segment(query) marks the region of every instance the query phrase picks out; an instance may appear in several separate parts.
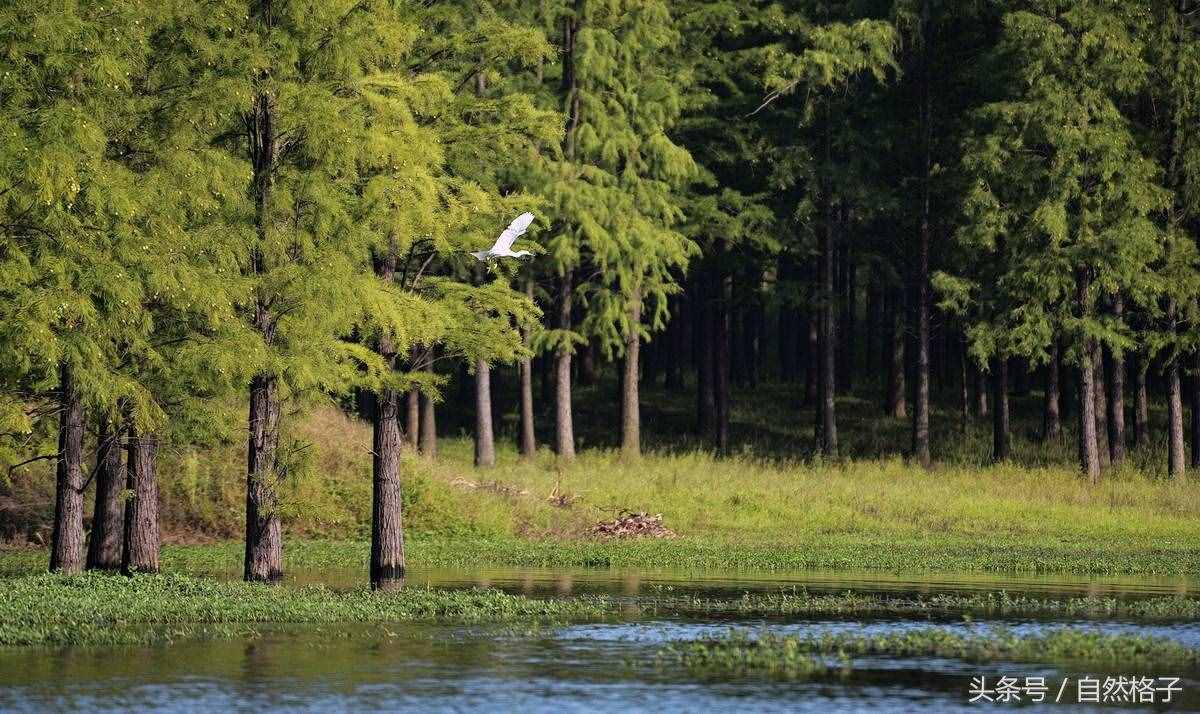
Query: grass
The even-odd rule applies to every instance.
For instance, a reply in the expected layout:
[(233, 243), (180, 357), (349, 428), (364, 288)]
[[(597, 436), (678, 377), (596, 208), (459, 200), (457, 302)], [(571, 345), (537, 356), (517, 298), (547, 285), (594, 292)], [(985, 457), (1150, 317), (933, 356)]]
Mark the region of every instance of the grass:
[[(827, 463), (807, 457), (810, 419), (794, 407), (795, 388), (783, 385), (738, 397), (734, 417), (735, 454), (717, 458), (689, 435), (690, 399), (648, 388), (645, 409), (648, 455), (631, 463), (604, 446), (605, 404), (594, 387), (579, 394), (580, 439), (588, 446), (574, 463), (561, 465), (549, 451), (522, 462), (507, 439), (499, 440), (499, 465), (486, 471), (472, 467), (472, 442), (463, 436), (442, 438), (436, 463), (409, 456), (404, 463), (404, 506), (412, 567), (505, 565), (781, 571), (808, 568), (1179, 576), (1200, 577), (1200, 480), (1170, 481), (1160, 476), (1158, 444), (1134, 453), (1127, 465), (1109, 471), (1096, 488), (1084, 483), (1075, 470), (1070, 439), (1043, 446), (1031, 437), (1037, 399), (1014, 399), (1014, 460), (1006, 464), (986, 465), (988, 428), (980, 422), (960, 432), (952, 409), (934, 411), (936, 469), (914, 468), (893, 452), (905, 440), (906, 421), (878, 416), (878, 405), (856, 396), (840, 400), (845, 461)], [(283, 487), (287, 568), (333, 565), (363, 568), (370, 515), (370, 426), (328, 407), (291, 423), (291, 436), (315, 446), (294, 456), (300, 462)], [(232, 441), (206, 450), (165, 445), (162, 456), (163, 528), (169, 542), (200, 542), (240, 538), (244, 513), (244, 446)], [(51, 463), (41, 462), (23, 469), (10, 486), (10, 500), (24, 505), (21, 529), (36, 543), (46, 543), (53, 501)], [(605, 543), (589, 538), (589, 527), (624, 510), (657, 512), (681, 538), (672, 541)], [(167, 568), (206, 560), (238, 562), (239, 544), (167, 550)], [(503, 435), (513, 415), (504, 413), (500, 430)], [(301, 539), (338, 541), (323, 547)], [(453, 411), (444, 422), (454, 429)]]
[(724, 637), (669, 645), (658, 653), (662, 661), (678, 663), (694, 671), (717, 674), (758, 674), (789, 679), (848, 673), (852, 657), (879, 656), (902, 658), (937, 657), (976, 663), (1004, 662), (1070, 665), (1118, 669), (1155, 668), (1194, 671), (1200, 666), (1200, 652), (1168, 639), (1135, 635), (1115, 635), (1064, 628), (1043, 634), (1022, 636), (1004, 630), (985, 634), (967, 634), (934, 628), (872, 636), (845, 634), (825, 634), (811, 637), (781, 636), (765, 633), (755, 638), (737, 630)]
[[(397, 593), (374, 593), (364, 588), (338, 592), (324, 587), (279, 587), (175, 574), (132, 577), (93, 573), (77, 576), (40, 574), (7, 578), (0, 592), (0, 646), (141, 644), (190, 638), (249, 638), (280, 627), (366, 624), (384, 627), (415, 622), (512, 624), (559, 623), (638, 617), (710, 618), (714, 616), (753, 618), (784, 616), (920, 617), (988, 615), (1025, 615), (1055, 618), (1114, 617), (1147, 621), (1191, 621), (1200, 616), (1200, 599), (1154, 598), (1130, 602), (1100, 598), (1013, 598), (1004, 593), (902, 597), (856, 593), (814, 596), (807, 593), (753, 594), (727, 600), (671, 596), (646, 598), (632, 603), (607, 596), (576, 596), (538, 600), (489, 589), (449, 590), (411, 587)], [(728, 650), (732, 645), (723, 642), (711, 647)], [(761, 646), (742, 641), (743, 650)]]
[(40, 575), (7, 579), (0, 591), (0, 645), (81, 645), (146, 643), (192, 637), (249, 637), (266, 625), (394, 624), (412, 622), (472, 623), (533, 623), (590, 620), (610, 615), (616, 608), (609, 598), (586, 596), (542, 601), (491, 590), (441, 590), (410, 588), (398, 594), (377, 594), (365, 589), (339, 593), (322, 587), (290, 588), (171, 575), (125, 577), (97, 574), (76, 576)]

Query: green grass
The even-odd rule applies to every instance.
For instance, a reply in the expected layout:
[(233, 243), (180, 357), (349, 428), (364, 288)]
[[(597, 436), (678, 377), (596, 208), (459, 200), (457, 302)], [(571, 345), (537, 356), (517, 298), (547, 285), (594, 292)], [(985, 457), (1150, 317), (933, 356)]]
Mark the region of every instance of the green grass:
[(79, 576), (38, 575), (7, 579), (0, 590), (0, 645), (78, 645), (146, 643), (192, 637), (248, 637), (268, 625), (392, 624), (412, 622), (491, 623), (534, 623), (588, 620), (610, 615), (616, 608), (609, 598), (586, 596), (541, 601), (491, 590), (437, 590), (413, 587), (398, 593), (373, 593), (365, 588), (341, 593), (320, 587), (291, 588), (172, 575), (125, 577), (112, 575), (90, 574)]
[(829, 634), (809, 637), (781, 636), (764, 633), (756, 638), (735, 630), (725, 637), (671, 644), (658, 653), (662, 661), (678, 663), (694, 671), (717, 674), (758, 674), (783, 678), (805, 678), (835, 673), (848, 674), (850, 659), (865, 656), (882, 656), (902, 658), (931, 657), (955, 659), (973, 663), (1006, 662), (1071, 665), (1118, 669), (1157, 668), (1194, 671), (1200, 666), (1200, 652), (1168, 639), (1134, 635), (1114, 635), (1063, 628), (1043, 634), (1022, 636), (1004, 630), (986, 634), (966, 634), (936, 628), (872, 636)]

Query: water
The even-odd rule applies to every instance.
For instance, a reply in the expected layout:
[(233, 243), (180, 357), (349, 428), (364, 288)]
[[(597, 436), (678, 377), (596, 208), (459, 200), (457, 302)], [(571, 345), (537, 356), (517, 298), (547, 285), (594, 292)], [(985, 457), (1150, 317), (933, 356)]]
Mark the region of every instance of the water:
[[(694, 674), (656, 656), (664, 642), (723, 634), (731, 628), (791, 634), (830, 632), (872, 633), (937, 626), (979, 633), (998, 627), (1032, 633), (1066, 625), (1116, 632), (1155, 634), (1200, 648), (1200, 623), (1142, 624), (1118, 621), (999, 618), (967, 622), (955, 620), (776, 617), (713, 621), (677, 618), (620, 621), (552, 627), (505, 627), (414, 625), (323, 627), (270, 633), (250, 641), (189, 641), (159, 646), (0, 650), (0, 710), (11, 711), (366, 711), (477, 712), (669, 711), (932, 712), (979, 711), (982, 704), (968, 704), (972, 676), (1045, 676), (1052, 700), (1064, 675), (1071, 678), (1064, 704), (1023, 706), (1021, 711), (1116, 711), (1073, 702), (1076, 672), (1032, 664), (972, 664), (940, 658), (864, 658), (854, 661), (849, 679), (812, 682), (782, 682), (760, 677), (714, 677)], [(799, 587), (813, 591), (877, 591), (923, 593), (1008, 590), (1011, 594), (1101, 595), (1132, 598), (1166, 594), (1197, 594), (1195, 582), (1173, 580), (960, 576), (884, 576), (861, 573), (809, 573), (707, 577), (673, 573), (496, 569), (476, 572), (442, 571), (413, 575), (413, 583), (451, 587), (487, 586), (544, 597), (599, 591), (635, 601), (685, 593), (721, 597)], [(1113, 674), (1184, 677), (1170, 709), (1200, 711), (1200, 674), (1132, 671)], [(295, 582), (319, 580), (341, 584), (343, 574), (297, 574)]]

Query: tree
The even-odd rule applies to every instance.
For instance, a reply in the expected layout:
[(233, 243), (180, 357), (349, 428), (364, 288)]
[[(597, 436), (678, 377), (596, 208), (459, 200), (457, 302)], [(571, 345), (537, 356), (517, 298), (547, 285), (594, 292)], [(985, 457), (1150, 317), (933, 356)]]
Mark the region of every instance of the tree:
[[(1136, 92), (1145, 82), (1147, 70), (1140, 38), (1146, 13), (1102, 0), (1071, 3), (1043, 0), (1019, 3), (1004, 18), (995, 67), (1007, 66), (1001, 99), (987, 104), (978, 113), (978, 129), (968, 148), (966, 167), (976, 181), (965, 199), (968, 223), (959, 236), (997, 260), (997, 273), (988, 290), (1007, 307), (991, 311), (971, 328), (972, 350), (981, 357), (1019, 355), (1044, 363), (1058, 334), (1068, 341), (1068, 357), (1080, 366), (1080, 456), (1082, 468), (1093, 483), (1100, 477), (1100, 460), (1097, 447), (1093, 366), (1098, 343), (1125, 350), (1132, 345), (1125, 324), (1096, 310), (1098, 297), (1120, 291), (1139, 304), (1150, 304), (1154, 291), (1149, 269), (1162, 250), (1162, 237), (1150, 217), (1164, 205), (1165, 194), (1157, 184), (1155, 165), (1140, 152), (1131, 125), (1119, 109), (1119, 100)], [(961, 298), (979, 285), (947, 279), (941, 285)]]

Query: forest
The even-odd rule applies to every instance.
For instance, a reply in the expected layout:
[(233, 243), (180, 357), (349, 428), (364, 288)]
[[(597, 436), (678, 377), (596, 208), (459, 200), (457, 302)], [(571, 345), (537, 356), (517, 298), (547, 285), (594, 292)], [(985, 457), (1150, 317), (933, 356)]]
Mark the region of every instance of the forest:
[[(542, 0), (339, 0), (16, 2), (0, 12), (0, 532), (19, 542), (47, 518), (49, 570), (156, 572), (182, 454), (217, 465), (244, 495), (244, 579), (281, 579), (286, 530), (297, 509), (295, 484), (346, 446), (312, 420), (369, 426), (369, 582), (384, 591), (405, 581), (404, 484), (413, 471), (450, 457), (456, 474), (484, 474), (508, 462), (541, 463), (560, 489), (586, 490), (595, 470), (618, 469), (630, 483), (672, 454), (705, 453), (717, 464), (745, 453), (781, 469), (820, 469), (900, 458), (906, 474), (1010, 463), (1067, 470), (1061, 489), (1096, 490), (1109, 480), (1185, 488), (1200, 460), (1200, 9), (1196, 0)], [(536, 217), (517, 245), (529, 259), (475, 259), (524, 210)]]
[[(938, 662), (1045, 664), (1082, 703), (1084, 674), (1163, 675), (1141, 700), (1200, 706), (1200, 599), (1200, 0), (9, 0), (0, 6), (0, 709), (225, 709), (247, 702), (319, 710), (390, 706), (459, 711), (489, 692), (487, 711), (614, 707), (708, 710), (896, 711), (896, 699), (871, 700), (864, 685), (930, 712), (999, 694)], [(892, 656), (929, 675), (922, 682), (873, 667)], [(66, 681), (98, 683), (83, 700), (64, 693)]]

